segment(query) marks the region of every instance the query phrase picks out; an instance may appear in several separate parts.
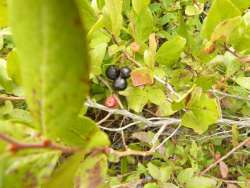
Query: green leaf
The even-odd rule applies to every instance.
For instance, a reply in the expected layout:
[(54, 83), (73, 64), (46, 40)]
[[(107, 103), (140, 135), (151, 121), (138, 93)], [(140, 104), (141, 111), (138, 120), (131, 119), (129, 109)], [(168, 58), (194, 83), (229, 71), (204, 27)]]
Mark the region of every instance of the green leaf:
[(143, 187), (146, 188), (159, 188), (159, 186), (155, 183), (148, 183)]
[(4, 170), (4, 174), (3, 178), (4, 180), (3, 187), (13, 187), (13, 182), (14, 180), (15, 184), (14, 188), (18, 188), (34, 186), (34, 185), (39, 186), (49, 177), (56, 166), (57, 163), (60, 155), (60, 152), (50, 151), (42, 151), (44, 152), (30, 154), (28, 155), (11, 157), (6, 160), (5, 159), (6, 165)]
[(243, 19), (239, 16), (237, 17), (231, 18), (223, 21), (218, 24), (215, 28), (211, 36), (211, 41), (214, 42), (217, 40), (222, 39), (226, 41), (224, 42), (228, 42), (230, 36), (233, 31), (241, 24), (242, 20)]
[(144, 106), (147, 104), (148, 100), (148, 96), (146, 91), (140, 88), (134, 88), (130, 90), (129, 89), (129, 93), (127, 97), (128, 105), (128, 107), (138, 113), (142, 111)]
[(132, 4), (134, 11), (135, 9), (136, 14), (137, 14), (139, 15), (142, 11), (146, 11), (145, 10), (148, 6), (150, 2), (150, 0), (142, 0), (144, 1), (140, 0), (132, 0)]
[(105, 22), (104, 20), (106, 26), (115, 36), (119, 37), (121, 28), (122, 28), (123, 20), (122, 15), (122, 11), (123, 1), (121, 0), (105, 0), (105, 5), (103, 9), (104, 18)]
[(156, 113), (160, 116), (169, 116), (175, 113), (177, 111), (172, 108), (172, 104), (170, 102), (166, 101), (165, 101), (163, 102), (159, 105), (158, 113)]
[(150, 34), (153, 32), (154, 26), (153, 17), (151, 12), (149, 8), (147, 8), (147, 9), (143, 11), (138, 15), (134, 15), (134, 17), (130, 26), (132, 31), (132, 35), (134, 36), (136, 42), (137, 42), (140, 44), (142, 44), (149, 39)]
[(147, 91), (149, 101), (157, 105), (161, 105), (163, 103), (167, 101), (166, 95), (165, 94), (160, 88), (148, 87), (146, 89), (146, 93)]
[(7, 64), (5, 60), (0, 58), (0, 84), (7, 92), (11, 92), (13, 88), (13, 83), (11, 79), (8, 74), (7, 69)]
[(164, 188), (180, 188), (175, 185), (171, 183), (167, 183), (163, 184)]
[(237, 77), (235, 80), (235, 82), (244, 88), (246, 88), (246, 89), (250, 90), (250, 77)]
[(217, 183), (217, 181), (213, 179), (205, 177), (199, 176), (192, 178), (187, 182), (186, 188), (212, 188), (216, 187)]
[(56, 170), (52, 175), (50, 179), (41, 187), (46, 188), (50, 188), (61, 187), (74, 188), (75, 175), (84, 156), (84, 152), (78, 152), (64, 161), (64, 163), (60, 165), (60, 167), (56, 169)]
[(0, 27), (4, 27), (7, 26), (8, 21), (7, 18), (7, 7), (6, 0), (1, 0), (0, 3)]
[(199, 4), (199, 6), (195, 5), (190, 5), (186, 6), (185, 13), (185, 14), (189, 16), (200, 15), (198, 14), (202, 13), (204, 6), (203, 4)]
[(106, 176), (108, 167), (107, 164), (107, 158), (105, 155), (101, 154), (97, 155), (88, 157), (79, 165), (78, 170), (76, 174), (75, 185), (79, 185), (83, 188), (88, 188), (92, 187), (99, 188), (107, 188), (106, 183)]
[(203, 37), (209, 39), (213, 31), (218, 24), (223, 21), (230, 18), (236, 17), (241, 15), (241, 11), (229, 0), (214, 0), (212, 5), (208, 13), (208, 15), (204, 22), (201, 33)]
[(84, 23), (85, 28), (88, 32), (90, 29), (94, 24), (97, 20), (97, 18), (93, 9), (91, 6), (89, 1), (87, 0), (76, 0), (80, 13), (81, 16)]
[(210, 124), (211, 125), (217, 122), (221, 116), (221, 111), (220, 106), (216, 99), (211, 98), (207, 95), (196, 89), (196, 90), (193, 91), (191, 99), (187, 106), (188, 108), (187, 112), (183, 115), (182, 120), (182, 125), (191, 128), (196, 132), (200, 134), (204, 133), (208, 128)]
[[(9, 0), (9, 4), (10, 20), (14, 38), (17, 48), (17, 52), (20, 58), (21, 64), (22, 80), (28, 104), (34, 119), (35, 123), (46, 136), (55, 140), (60, 139), (66, 143), (70, 144), (80, 144), (79, 140), (75, 143), (76, 139), (71, 140), (76, 136), (71, 130), (70, 126), (77, 124), (76, 120), (88, 90), (88, 61), (87, 48), (85, 36), (85, 32), (83, 28), (76, 4), (70, 0), (63, 0), (59, 3), (56, 1), (39, 1), (27, 0), (24, 4), (18, 0)], [(23, 18), (21, 21), (15, 18)], [(84, 122), (81, 126), (84, 126)]]
[(8, 74), (13, 81), (18, 85), (21, 85), (21, 74), (20, 65), (20, 61), (16, 52), (16, 50), (12, 50), (8, 55), (7, 60), (7, 70)]
[(160, 181), (163, 182), (163, 183), (168, 181), (169, 180), (173, 170), (172, 167), (168, 166), (164, 166), (158, 167), (151, 163), (148, 163), (147, 167), (148, 167), (149, 174), (155, 179)]
[(193, 168), (188, 168), (183, 170), (178, 174), (177, 179), (181, 184), (184, 184), (191, 180), (193, 176), (195, 171), (194, 170)]
[(173, 37), (173, 38), (166, 42), (161, 46), (157, 52), (156, 59), (157, 62), (161, 64), (170, 66), (174, 64), (179, 58), (181, 54), (182, 50), (183, 51), (186, 44), (186, 39), (181, 37), (181, 36), (176, 35), (178, 36)]
[(250, 0), (231, 0), (233, 4), (243, 11), (243, 10), (247, 9), (250, 5)]

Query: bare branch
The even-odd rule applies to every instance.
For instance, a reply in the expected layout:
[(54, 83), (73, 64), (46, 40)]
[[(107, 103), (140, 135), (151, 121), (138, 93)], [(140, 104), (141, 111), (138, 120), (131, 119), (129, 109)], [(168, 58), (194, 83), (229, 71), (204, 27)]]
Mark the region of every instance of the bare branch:
[(225, 155), (218, 160), (213, 163), (210, 165), (204, 170), (200, 173), (201, 176), (205, 175), (205, 174), (211, 170), (211, 169), (215, 167), (222, 161), (226, 159), (231, 155), (237, 150), (241, 148), (243, 146), (249, 142), (250, 142), (250, 138), (248, 138), (246, 139), (237, 146), (235, 147)]

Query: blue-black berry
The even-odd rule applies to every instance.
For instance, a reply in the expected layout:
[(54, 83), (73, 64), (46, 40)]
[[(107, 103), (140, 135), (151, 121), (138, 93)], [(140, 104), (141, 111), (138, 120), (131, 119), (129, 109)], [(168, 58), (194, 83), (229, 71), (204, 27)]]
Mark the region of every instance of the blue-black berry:
[(127, 67), (122, 67), (120, 70), (120, 75), (121, 77), (126, 79), (130, 77), (131, 69)]
[(113, 82), (113, 88), (116, 90), (121, 91), (126, 89), (127, 87), (127, 83), (126, 79), (119, 77)]
[(120, 71), (118, 67), (114, 65), (110, 65), (107, 69), (106, 72), (106, 76), (110, 79), (112, 80), (116, 80), (119, 76), (120, 75)]

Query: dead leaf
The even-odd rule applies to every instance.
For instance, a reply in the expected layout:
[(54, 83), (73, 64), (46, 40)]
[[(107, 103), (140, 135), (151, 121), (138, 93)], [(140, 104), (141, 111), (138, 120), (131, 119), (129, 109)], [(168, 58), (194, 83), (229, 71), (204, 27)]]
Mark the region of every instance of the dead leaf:
[(132, 134), (132, 138), (138, 139), (138, 140), (149, 144), (154, 136), (155, 135), (151, 132), (136, 132)]
[(229, 170), (227, 165), (222, 161), (219, 163), (219, 167), (222, 178), (227, 178)]
[(131, 77), (133, 86), (138, 87), (136, 86), (149, 85), (153, 84), (153, 78), (150, 74), (149, 70), (144, 68), (142, 69), (137, 69), (133, 71), (132, 70)]

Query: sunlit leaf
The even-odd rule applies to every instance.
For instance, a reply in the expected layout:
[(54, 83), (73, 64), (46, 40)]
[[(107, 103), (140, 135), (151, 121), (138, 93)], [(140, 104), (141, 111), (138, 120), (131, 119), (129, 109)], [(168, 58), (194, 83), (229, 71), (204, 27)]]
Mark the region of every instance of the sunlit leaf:
[(181, 54), (182, 50), (183, 51), (186, 44), (186, 39), (185, 39), (180, 36), (175, 36), (175, 37), (166, 42), (161, 46), (157, 52), (156, 59), (157, 62), (161, 64), (170, 66), (176, 62), (179, 58)]

